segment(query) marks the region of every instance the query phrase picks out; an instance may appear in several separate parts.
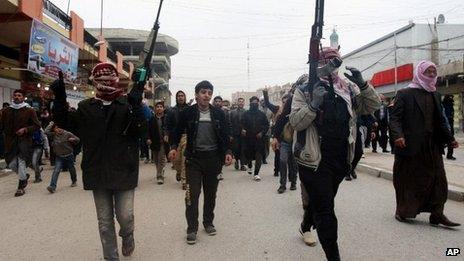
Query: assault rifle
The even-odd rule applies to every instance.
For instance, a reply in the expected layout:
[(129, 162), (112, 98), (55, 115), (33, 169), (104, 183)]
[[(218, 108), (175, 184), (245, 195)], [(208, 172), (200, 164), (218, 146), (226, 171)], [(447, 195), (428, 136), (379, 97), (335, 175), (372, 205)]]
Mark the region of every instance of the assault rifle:
[(143, 50), (140, 54), (139, 58), (140, 62), (143, 62), (143, 67), (137, 69), (139, 70), (138, 79), (135, 79), (136, 82), (144, 84), (151, 75), (152, 71), (150, 67), (157, 37), (160, 26), (159, 21), (160, 14), (163, 2), (163, 0), (160, 0), (159, 7), (157, 13), (156, 19), (154, 25), (146, 42)]
[(309, 79), (306, 88), (305, 92), (309, 92), (309, 94), (312, 94), (312, 90), (315, 84), (319, 82), (319, 78), (317, 72), (320, 56), (320, 49), (324, 23), (323, 19), (324, 15), (324, 0), (316, 0), (315, 13), (315, 20), (313, 25), (312, 25), (310, 42), (308, 59), (309, 65)]

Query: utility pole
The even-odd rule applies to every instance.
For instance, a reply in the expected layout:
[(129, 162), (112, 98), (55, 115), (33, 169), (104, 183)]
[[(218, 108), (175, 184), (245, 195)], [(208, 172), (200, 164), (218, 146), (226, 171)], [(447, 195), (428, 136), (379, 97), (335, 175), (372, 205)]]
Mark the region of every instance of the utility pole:
[(250, 88), (250, 40), (248, 37), (247, 46), (247, 89), (249, 92)]
[(67, 7), (67, 12), (66, 12), (69, 16), (70, 2), (71, 0), (68, 0)]
[(395, 94), (397, 90), (398, 78), (397, 63), (398, 65), (397, 56), (397, 36), (395, 32), (394, 35), (394, 86)]

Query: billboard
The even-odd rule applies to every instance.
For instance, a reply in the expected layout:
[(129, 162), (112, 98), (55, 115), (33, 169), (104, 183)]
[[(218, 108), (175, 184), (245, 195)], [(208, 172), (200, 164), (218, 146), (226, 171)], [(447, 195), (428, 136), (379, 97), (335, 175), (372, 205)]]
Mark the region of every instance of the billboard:
[(65, 82), (75, 82), (77, 78), (78, 55), (79, 47), (49, 27), (36, 20), (33, 20), (31, 29), (28, 64), (28, 70), (54, 79), (58, 78), (58, 71), (63, 71)]

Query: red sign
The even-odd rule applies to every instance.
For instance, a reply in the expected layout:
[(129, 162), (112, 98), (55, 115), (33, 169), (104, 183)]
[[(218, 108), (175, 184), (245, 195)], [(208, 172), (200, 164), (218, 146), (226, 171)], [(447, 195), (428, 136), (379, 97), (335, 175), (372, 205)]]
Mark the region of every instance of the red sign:
[[(395, 68), (385, 70), (374, 74), (371, 80), (371, 84), (375, 87), (378, 87), (393, 84), (395, 83)], [(401, 82), (408, 81), (413, 79), (413, 64), (411, 63), (412, 64), (407, 64), (397, 67), (397, 83)]]

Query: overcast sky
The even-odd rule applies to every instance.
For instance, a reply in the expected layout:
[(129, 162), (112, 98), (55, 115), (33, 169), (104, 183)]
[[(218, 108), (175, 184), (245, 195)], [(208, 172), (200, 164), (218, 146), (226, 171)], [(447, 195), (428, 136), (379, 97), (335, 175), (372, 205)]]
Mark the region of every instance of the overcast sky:
[[(170, 82), (170, 88), (173, 93), (180, 89), (186, 91), (189, 99), (193, 97), (195, 83), (205, 79), (211, 81), (215, 87), (215, 93), (229, 99), (232, 93), (236, 91), (256, 90), (267, 85), (279, 85), (294, 81), (302, 74), (308, 71), (307, 58), (310, 30), (314, 17), (315, 0), (165, 0), (160, 19), (160, 32), (173, 37), (179, 41), (180, 52), (172, 58), (172, 78)], [(447, 23), (464, 23), (464, 0), (368, 0), (326, 0), (324, 36), (328, 39), (335, 25), (337, 29), (342, 54), (350, 51), (408, 24), (409, 19), (419, 23), (433, 23), (433, 17), (441, 13), (445, 15)], [(103, 27), (117, 27), (121, 28), (151, 30), (154, 21), (159, 0), (104, 0)], [(51, 0), (65, 12), (70, 1), (70, 8), (80, 15), (85, 21), (85, 27), (100, 27), (100, 0), (56, 0)], [(248, 52), (250, 59), (250, 72), (248, 77), (247, 68), (247, 60)], [(249, 51), (247, 47), (248, 40), (250, 44)], [(323, 42), (328, 45), (328, 41)]]

